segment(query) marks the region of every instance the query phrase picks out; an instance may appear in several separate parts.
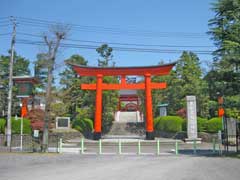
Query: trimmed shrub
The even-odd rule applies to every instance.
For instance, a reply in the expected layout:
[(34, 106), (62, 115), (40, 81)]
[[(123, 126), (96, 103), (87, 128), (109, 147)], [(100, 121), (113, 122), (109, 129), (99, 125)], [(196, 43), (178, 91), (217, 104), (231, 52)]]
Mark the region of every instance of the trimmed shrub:
[(3, 134), (5, 133), (6, 120), (4, 119), (0, 119), (0, 133)]
[(183, 123), (184, 123), (184, 119), (180, 118), (182, 117), (176, 116), (161, 116), (163, 117), (159, 117), (154, 120), (155, 129), (158, 130), (163, 131), (174, 132), (178, 132), (182, 131)]
[[(21, 128), (21, 120), (20, 118), (17, 120), (16, 121), (14, 117), (12, 117), (11, 120), (12, 130), (12, 134), (20, 134)], [(32, 132), (30, 124), (30, 120), (28, 119), (23, 118), (23, 134), (31, 134)]]
[(208, 120), (200, 117), (197, 117), (197, 126), (198, 132), (206, 132), (207, 124)]
[(214, 117), (216, 118), (213, 118), (207, 121), (207, 125), (206, 128), (207, 132), (214, 133), (218, 132), (218, 130), (222, 130), (222, 119), (218, 117)]
[(90, 119), (86, 118), (80, 119), (78, 118), (74, 120), (72, 124), (72, 127), (77, 130), (81, 132), (81, 133), (85, 133), (92, 132), (93, 128), (93, 121)]

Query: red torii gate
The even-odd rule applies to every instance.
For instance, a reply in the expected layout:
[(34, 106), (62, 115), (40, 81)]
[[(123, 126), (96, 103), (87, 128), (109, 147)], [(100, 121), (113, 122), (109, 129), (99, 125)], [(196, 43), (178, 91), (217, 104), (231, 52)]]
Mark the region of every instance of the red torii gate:
[[(136, 90), (145, 89), (145, 95), (146, 117), (146, 139), (150, 140), (154, 139), (154, 132), (152, 110), (152, 98), (151, 89), (163, 89), (167, 86), (165, 82), (155, 83), (151, 82), (151, 76), (154, 75), (160, 75), (158, 76), (168, 75), (170, 71), (176, 63), (172, 63), (168, 64), (154, 66), (136, 67), (95, 67), (83, 66), (68, 62), (66, 62), (70, 65), (72, 65), (74, 70), (81, 76), (96, 76), (96, 84), (81, 84), (81, 89), (88, 90), (96, 90), (95, 111), (94, 130), (94, 134), (93, 139), (97, 140), (101, 138), (101, 130), (102, 122), (101, 124), (102, 112), (102, 91), (105, 90), (135, 89)], [(136, 75), (145, 77), (145, 83), (127, 84), (126, 81), (126, 75)], [(121, 76), (121, 84), (109, 84), (103, 83), (103, 76)]]

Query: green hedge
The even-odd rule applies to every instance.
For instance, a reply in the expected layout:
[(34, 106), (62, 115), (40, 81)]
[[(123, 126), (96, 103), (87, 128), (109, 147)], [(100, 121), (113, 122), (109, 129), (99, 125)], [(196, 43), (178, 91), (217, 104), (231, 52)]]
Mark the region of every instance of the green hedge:
[(198, 132), (206, 132), (207, 128), (207, 124), (208, 120), (204, 118), (198, 117), (197, 118), (197, 126)]
[[(12, 130), (12, 134), (20, 134), (21, 124), (21, 120), (20, 118), (17, 120), (16, 121), (14, 117), (12, 117), (11, 120)], [(23, 118), (23, 134), (31, 134), (32, 132), (31, 126), (30, 124), (30, 120), (28, 119)]]
[[(206, 118), (197, 117), (197, 126), (198, 132), (204, 132), (215, 133), (222, 129), (222, 122), (221, 118), (216, 117), (209, 120), (205, 119)], [(159, 117), (155, 119), (154, 124), (156, 129), (161, 130), (165, 130), (166, 129), (165, 125), (161, 125), (163, 124), (159, 122), (159, 118), (161, 117)], [(185, 120), (183, 120), (182, 126), (182, 130), (185, 131), (187, 131), (187, 121)], [(168, 117), (176, 117), (174, 116), (165, 116)], [(175, 132), (177, 131), (172, 131)]]
[(0, 134), (4, 134), (5, 133), (5, 129), (6, 121), (5, 119), (0, 119)]
[(214, 133), (218, 132), (218, 130), (222, 130), (222, 119), (217, 117), (213, 118), (207, 121), (206, 126), (206, 128), (207, 132)]
[(154, 119), (154, 122), (155, 130), (165, 131), (172, 132), (179, 132), (183, 130), (183, 125), (185, 120), (178, 116), (161, 116), (163, 117), (158, 117)]
[[(11, 118), (12, 134), (20, 134), (21, 128), (21, 122), (20, 118), (17, 120), (15, 120), (15, 117), (13, 117)], [(23, 121), (23, 134), (31, 134), (32, 132), (30, 124), (30, 120), (24, 118)], [(0, 133), (5, 133), (6, 120), (4, 119), (0, 119)]]
[(93, 128), (93, 122), (92, 120), (87, 118), (79, 119), (78, 118), (74, 120), (72, 124), (72, 127), (77, 130), (83, 133), (90, 132), (92, 132)]

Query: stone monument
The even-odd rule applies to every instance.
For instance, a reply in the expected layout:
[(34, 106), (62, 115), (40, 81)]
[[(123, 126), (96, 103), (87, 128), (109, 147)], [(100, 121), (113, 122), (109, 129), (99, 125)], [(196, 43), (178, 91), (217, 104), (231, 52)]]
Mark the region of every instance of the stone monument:
[(202, 141), (201, 140), (197, 135), (197, 114), (196, 101), (196, 97), (194, 96), (186, 96), (187, 106), (187, 134), (188, 138), (184, 140), (187, 142), (191, 143), (195, 142), (194, 141), (198, 143)]
[(70, 117), (56, 117), (56, 129), (70, 129)]

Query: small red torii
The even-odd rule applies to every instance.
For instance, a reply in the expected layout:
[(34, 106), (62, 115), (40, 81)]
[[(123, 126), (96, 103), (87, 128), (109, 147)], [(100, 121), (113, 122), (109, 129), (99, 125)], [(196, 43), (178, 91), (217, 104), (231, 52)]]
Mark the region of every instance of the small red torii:
[[(94, 131), (94, 135), (93, 137), (95, 141), (101, 138), (102, 114), (102, 90), (106, 90), (135, 89), (133, 90), (145, 89), (145, 96), (146, 118), (146, 140), (150, 140), (154, 139), (153, 114), (152, 116), (152, 98), (151, 89), (163, 89), (167, 86), (165, 82), (155, 83), (151, 82), (151, 76), (154, 75), (162, 76), (164, 75), (168, 75), (173, 67), (177, 63), (172, 63), (161, 65), (154, 66), (134, 67), (94, 67), (84, 66), (76, 64), (70, 62), (66, 62), (70, 65), (72, 65), (74, 70), (81, 76), (96, 76), (96, 84), (81, 84), (81, 89), (86, 90), (96, 90), (95, 110)], [(145, 77), (145, 83), (128, 84), (126, 81), (126, 75), (136, 75)], [(109, 84), (103, 83), (103, 76), (121, 76), (121, 84)]]

